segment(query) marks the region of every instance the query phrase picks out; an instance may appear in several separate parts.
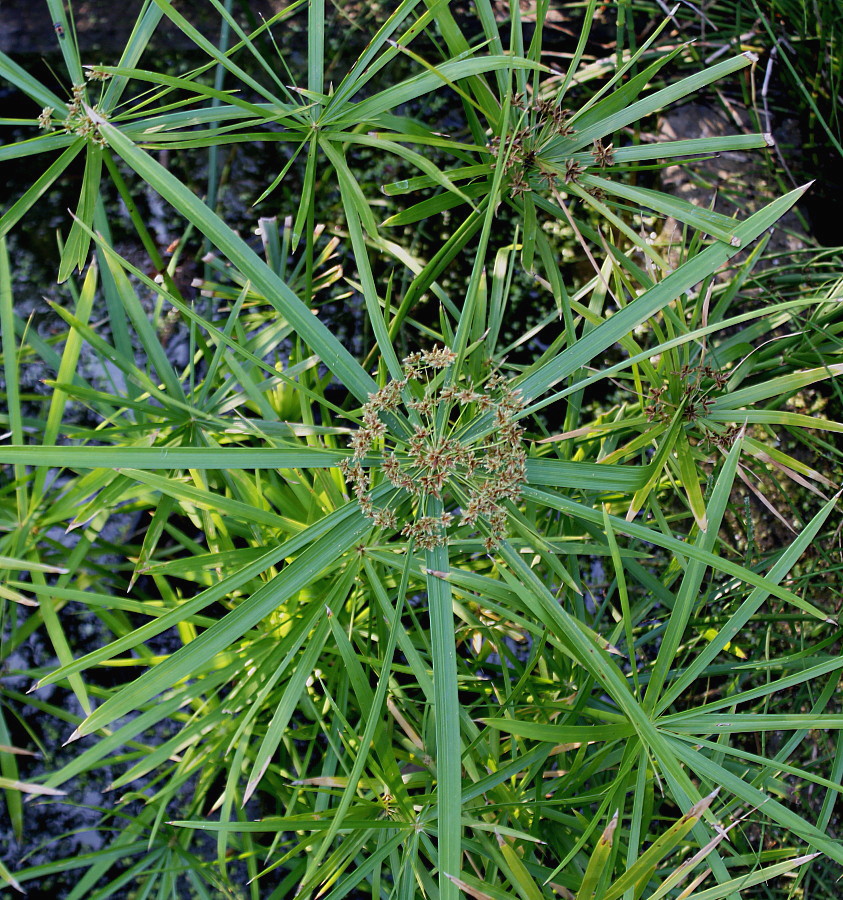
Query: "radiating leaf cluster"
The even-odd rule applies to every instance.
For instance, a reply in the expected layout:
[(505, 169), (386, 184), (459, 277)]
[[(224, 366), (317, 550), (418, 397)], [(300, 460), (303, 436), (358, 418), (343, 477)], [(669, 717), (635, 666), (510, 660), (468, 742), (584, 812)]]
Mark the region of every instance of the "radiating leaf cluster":
[[(0, 159), (42, 166), (0, 220), (0, 310), (4, 383), (0, 549), (3, 659), (40, 634), (55, 658), (30, 671), (35, 693), (0, 688), (0, 786), (17, 840), (27, 840), (22, 793), (73, 797), (79, 777), (113, 777), (99, 851), (42, 865), (0, 866), (0, 878), (14, 889), (74, 870), (71, 898), (138, 896), (481, 898), (724, 898), (843, 859), (830, 830), (843, 767), (835, 702), (842, 663), (833, 590), (841, 565), (824, 548), (837, 519), (835, 480), (802, 450), (822, 448), (838, 468), (840, 422), (798, 410), (797, 399), (841, 374), (841, 280), (771, 300), (754, 290), (769, 231), (805, 192), (797, 188), (740, 221), (639, 184), (641, 172), (672, 159), (770, 146), (765, 133), (650, 144), (635, 139), (638, 123), (755, 63), (740, 53), (672, 81), (664, 73), (683, 48), (664, 49), (662, 28), (603, 70), (586, 53), (598, 3), (588, 0), (569, 69), (549, 68), (543, 46), (550, 3), (540, 0), (529, 30), (516, 3), (503, 30), (490, 0), (478, 1), (471, 30), (443, 0), (402, 0), (378, 22), (359, 57), (339, 78), (329, 68), (325, 2), (293, 3), (249, 33), (221, 0), (210, 1), (228, 38), (215, 43), (168, 0), (145, 3), (121, 58), (87, 81), (71, 18), (55, 0), (44, 13), (60, 26), (66, 84), (85, 84), (85, 110), (103, 143), (55, 130), (0, 148)], [(478, 385), (501, 372), (522, 399), (527, 481), (517, 504), (507, 501), (508, 537), (489, 555), (483, 523), (454, 527), (446, 545), (421, 551), (396, 528), (373, 528), (339, 472), (369, 395), (401, 374), (404, 355), (438, 343), (454, 350), (456, 378)], [(85, 160), (78, 204), (54, 267), (68, 302), (53, 305), (60, 336), (46, 341), (16, 313), (6, 235), (23, 226), (80, 153)], [(204, 198), (160, 157), (273, 141), (286, 152), (257, 195), (259, 243), (244, 237)], [(210, 243), (198, 298), (186, 294), (131, 199), (145, 183), (184, 221), (186, 246)], [(74, 752), (32, 779), (20, 777), (29, 757), (11, 739), (28, 708), (59, 720)], [(794, 533), (771, 554), (754, 556), (734, 528), (740, 484)], [(155, 71), (147, 46), (164, 16), (192, 40), (208, 62), (181, 74)], [(150, 266), (134, 266), (116, 250), (104, 209), (112, 196), (123, 198)], [(354, 166), (361, 147), (383, 155), (404, 178), (383, 185), (383, 195), (369, 195)], [(0, 74), (42, 108), (68, 102), (2, 54)], [(679, 260), (648, 238), (641, 222), (655, 214), (684, 224)], [(507, 338), (525, 279), (546, 314), (513, 340)], [(780, 512), (767, 496), (767, 477), (806, 489), (811, 508)], [(68, 623), (83, 610), (109, 638), (87, 653), (74, 645)], [(365, 461), (374, 479), (373, 502), (410, 505), (378, 471), (383, 458), (374, 446)], [(299, 17), (308, 42), (305, 72), (287, 62), (282, 35)], [(461, 126), (446, 137), (423, 115), (439, 96), (458, 109)], [(190, 338), (187, 366), (172, 363), (163, 322), (167, 313)], [(48, 399), (25, 392), (20, 374), (36, 361), (51, 371)], [(362, 355), (329, 304), (362, 314)], [(800, 743), (818, 730), (828, 734), (821, 760), (811, 765)], [(323, 221), (324, 184), (334, 186), (343, 221)], [(491, 414), (461, 425), (468, 439), (495, 434)], [(407, 232), (430, 226), (442, 239), (421, 251)], [(295, 177), (300, 200), (293, 211), (273, 205)], [(83, 349), (102, 361), (108, 382), (79, 366)], [(575, 246), (588, 269), (567, 266), (563, 246)], [(66, 705), (39, 691), (54, 684), (75, 697)], [(615, 3), (620, 33), (630, 3)], [(801, 436), (798, 453), (781, 436)]]

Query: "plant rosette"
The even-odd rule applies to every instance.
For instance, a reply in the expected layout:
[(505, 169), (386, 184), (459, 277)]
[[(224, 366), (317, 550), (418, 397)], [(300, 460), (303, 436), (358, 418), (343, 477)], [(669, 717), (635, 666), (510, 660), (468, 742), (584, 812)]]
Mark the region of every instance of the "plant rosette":
[[(472, 385), (452, 376), (456, 354), (447, 347), (413, 353), (403, 360), (403, 378), (391, 380), (370, 396), (362, 410), (362, 424), (349, 442), (354, 455), (341, 463), (341, 469), (351, 487), (363, 513), (379, 527), (397, 529), (423, 550), (445, 545), (454, 528), (485, 523), (484, 547), (491, 553), (506, 534), (506, 501), (518, 502), (525, 479), (526, 455), (523, 445), (523, 428), (515, 419), (525, 404), (503, 375), (494, 372), (482, 385)], [(371, 496), (378, 474), (396, 489), (382, 506), (376, 505)], [(490, 416), (491, 429), (474, 427), (480, 416)], [(426, 514), (431, 508), (439, 512), (435, 515)]]

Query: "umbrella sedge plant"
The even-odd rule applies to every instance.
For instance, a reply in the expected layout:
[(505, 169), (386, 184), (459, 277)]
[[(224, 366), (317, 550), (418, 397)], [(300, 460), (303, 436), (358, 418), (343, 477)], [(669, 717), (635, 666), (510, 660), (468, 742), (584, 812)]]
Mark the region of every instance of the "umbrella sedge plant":
[[(729, 898), (785, 878), (822, 882), (843, 851), (830, 832), (841, 776), (837, 610), (823, 584), (839, 567), (828, 554), (806, 570), (804, 558), (836, 527), (832, 480), (768, 439), (774, 429), (808, 429), (833, 443), (840, 423), (786, 409), (790, 397), (841, 372), (839, 291), (821, 290), (763, 305), (741, 303), (768, 232), (805, 192), (801, 187), (738, 221), (636, 183), (636, 174), (670, 159), (770, 146), (769, 134), (636, 144), (629, 129), (669, 105), (748, 71), (754, 58), (741, 54), (674, 81), (657, 33), (597, 79), (586, 51), (597, 2), (585, 4), (582, 30), (565, 72), (549, 68), (542, 48), (547, 3), (540, 2), (529, 42), (515, 3), (505, 38), (489, 0), (478, 1), (471, 30), (442, 2), (402, 1), (389, 10), (343, 76), (327, 69), (330, 30), (323, 2), (295, 3), (248, 33), (226, 4), (210, 0), (230, 41), (214, 44), (168, 0), (145, 3), (117, 65), (84, 59), (63, 5), (47, 0), (69, 86), (64, 97), (0, 54), (0, 75), (33, 100), (32, 138), (0, 147), (0, 159), (44, 166), (0, 219), (0, 316), (5, 394), (1, 547), (2, 654), (7, 661), (37, 633), (55, 657), (28, 671), (34, 690), (0, 693), (0, 785), (17, 842), (31, 842), (22, 795), (71, 804), (80, 776), (108, 787), (99, 851), (35, 864), (3, 862), (0, 875), (11, 891), (52, 884), (64, 870), (76, 873), (64, 896), (330, 897)], [(80, 197), (56, 261), (68, 302), (53, 305), (60, 338), (44, 340), (17, 315), (5, 236), (26, 223), (76, 157), (85, 157)], [(261, 208), (260, 243), (241, 237), (157, 151), (189, 156), (259, 141), (279, 146), (279, 165), (253, 198)], [(726, 528), (736, 484), (767, 468), (814, 492), (790, 542), (760, 559), (747, 556)], [(131, 200), (138, 184), (149, 185), (185, 224), (184, 246), (211, 244), (198, 300), (186, 295)], [(166, 16), (208, 61), (178, 75), (149, 68), (148, 42)], [(34, 773), (14, 737), (31, 709), (62, 723), (68, 747), (43, 746), (47, 766)], [(156, 276), (121, 255), (112, 240), (104, 200), (121, 196)], [(389, 204), (364, 192), (354, 161), (362, 146), (390, 158), (407, 177), (382, 185)], [(671, 216), (686, 226), (678, 265), (642, 236), (635, 216)], [(524, 278), (539, 292), (542, 314), (532, 333), (506, 339)], [(180, 367), (167, 355), (163, 316), (149, 307), (172, 315), (189, 336), (190, 359)], [(432, 96), (451, 103), (463, 124), (447, 137), (423, 117)], [(298, 14), (308, 43), (305, 72), (296, 73), (282, 39)], [(92, 649), (75, 647), (67, 622), (84, 612), (108, 638)], [(25, 368), (36, 360), (53, 372), (46, 400), (23, 390)], [(362, 311), (360, 353), (326, 302)], [(813, 324), (787, 336), (791, 352), (773, 360), (765, 340), (796, 322)], [(83, 349), (107, 363), (111, 383), (97, 382), (78, 366)], [(807, 762), (800, 743), (818, 730), (830, 737), (818, 765)], [(555, 235), (576, 246), (591, 274), (573, 277)], [(422, 253), (405, 236), (433, 223), (442, 240)], [(342, 221), (326, 222), (324, 184), (336, 189)], [(621, 387), (625, 400), (593, 406), (586, 397)], [(278, 205), (293, 177), (301, 199), (294, 210)], [(118, 542), (106, 527), (118, 514), (132, 523)], [(813, 799), (809, 809), (793, 793), (804, 785)], [(67, 413), (84, 407), (87, 425)]]

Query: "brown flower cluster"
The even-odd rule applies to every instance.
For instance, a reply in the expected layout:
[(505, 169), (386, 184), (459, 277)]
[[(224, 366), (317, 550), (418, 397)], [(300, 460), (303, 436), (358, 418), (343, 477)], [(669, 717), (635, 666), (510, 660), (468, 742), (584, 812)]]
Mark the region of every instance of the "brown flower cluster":
[(593, 149), (593, 155), (597, 166), (604, 168), (612, 165), (614, 161), (614, 145), (610, 143), (604, 146), (603, 141), (599, 139), (594, 142)]
[(112, 73), (101, 70), (94, 66), (86, 66), (86, 77), (88, 81), (99, 81), (103, 82), (112, 79)]
[[(729, 374), (706, 365), (692, 366), (685, 364), (680, 370), (670, 373), (685, 382), (682, 389), (682, 397), (685, 405), (683, 415), (687, 421), (693, 422), (708, 414), (715, 398), (710, 395), (710, 389), (721, 391), (729, 379)], [(651, 387), (648, 396), (649, 404), (645, 406), (644, 411), (649, 421), (657, 420), (666, 423), (672, 419), (677, 407), (664, 396), (668, 386)], [(713, 384), (707, 389), (703, 388), (703, 380), (710, 380)]]
[[(539, 99), (531, 104), (520, 94), (513, 99), (513, 105), (524, 112), (532, 124), (522, 128), (509, 136), (506, 153), (502, 153), (499, 136), (493, 136), (488, 147), (496, 158), (503, 158), (504, 170), (508, 176), (510, 194), (515, 197), (533, 190), (529, 180), (530, 170), (535, 168), (550, 190), (555, 187), (557, 178), (561, 177), (566, 185), (576, 181), (586, 170), (586, 165), (573, 158), (564, 160), (562, 172), (554, 167), (548, 168), (542, 164), (541, 152), (555, 135), (565, 137), (575, 133), (575, 129), (570, 125), (571, 110), (561, 108), (551, 99)], [(614, 164), (614, 145), (598, 139), (593, 144), (592, 156), (596, 167), (606, 168)], [(589, 193), (597, 194), (598, 190), (589, 188)]]
[(705, 444), (710, 447), (716, 447), (725, 452), (728, 452), (737, 439), (742, 430), (741, 426), (732, 424), (726, 427), (723, 431), (718, 433), (706, 428), (703, 433)]
[(527, 114), (532, 123), (509, 136), (506, 154), (501, 154), (500, 136), (492, 136), (489, 147), (494, 156), (504, 158), (504, 170), (509, 177), (509, 189), (512, 196), (517, 196), (532, 190), (528, 178), (529, 169), (537, 167), (540, 175), (552, 187), (557, 174), (541, 166), (540, 154), (542, 149), (554, 135), (567, 136), (575, 132), (569, 121), (572, 112), (559, 106), (551, 99), (539, 99), (530, 105), (520, 93), (513, 98), (513, 105)]
[[(456, 356), (448, 347), (436, 348), (412, 354), (403, 360), (403, 378), (391, 381), (371, 396), (363, 408), (363, 424), (349, 442), (354, 455), (340, 465), (364, 514), (380, 527), (399, 528), (397, 511), (408, 497), (414, 500), (415, 517), (401, 526), (401, 534), (414, 540), (423, 550), (446, 544), (449, 526), (456, 522), (471, 526), (482, 518), (488, 525), (491, 533), (484, 543), (490, 553), (506, 533), (505, 501), (518, 501), (525, 478), (526, 455), (522, 445), (523, 427), (514, 420), (524, 404), (502, 375), (492, 375), (481, 389), (436, 377), (438, 370), (449, 368)], [(380, 473), (397, 490), (385, 508), (372, 503), (373, 469), (363, 467), (368, 454), (376, 448), (381, 451)], [(469, 427), (477, 415), (491, 414), (495, 426), (490, 436), (472, 439)], [(428, 497), (456, 506), (463, 504), (461, 511), (446, 511), (438, 516), (424, 515)], [(405, 435), (387, 427), (389, 418), (410, 420)]]
[[(91, 119), (84, 107), (85, 85), (73, 85), (71, 102), (67, 104), (67, 112), (61, 126), (65, 132), (89, 139), (103, 146), (105, 141), (101, 134), (97, 123)], [(56, 130), (57, 126), (53, 119), (53, 115), (55, 111), (52, 107), (44, 107), (38, 119), (39, 129), (50, 132)], [(91, 69), (87, 76), (89, 80), (106, 80), (111, 75)], [(93, 110), (104, 118), (104, 114), (94, 105)]]

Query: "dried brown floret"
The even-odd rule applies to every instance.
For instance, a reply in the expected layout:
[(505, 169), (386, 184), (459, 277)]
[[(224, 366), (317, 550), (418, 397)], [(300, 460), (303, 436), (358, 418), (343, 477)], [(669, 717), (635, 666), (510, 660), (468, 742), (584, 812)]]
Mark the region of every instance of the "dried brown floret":
[(98, 81), (103, 82), (112, 79), (112, 73), (104, 71), (93, 66), (90, 66), (86, 68), (86, 77), (88, 81)]
[(614, 147), (612, 143), (604, 146), (603, 141), (599, 139), (594, 142), (593, 149), (593, 153), (596, 164), (602, 168), (612, 165), (614, 161)]
[(422, 352), (422, 363), (433, 368), (444, 368), (450, 366), (456, 359), (456, 355), (450, 348), (434, 346), (434, 349)]
[(564, 178), (565, 183), (575, 182), (582, 173), (583, 173), (584, 169), (580, 162), (574, 159), (570, 159), (566, 160)]

